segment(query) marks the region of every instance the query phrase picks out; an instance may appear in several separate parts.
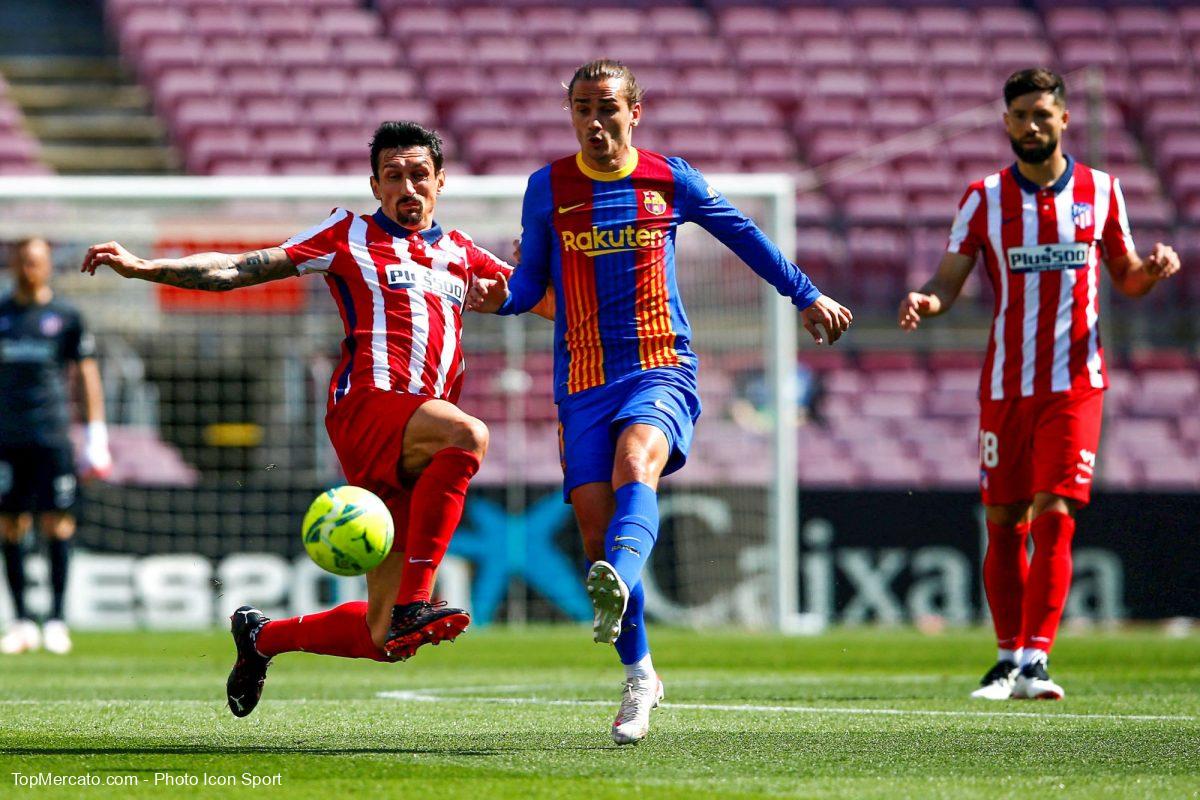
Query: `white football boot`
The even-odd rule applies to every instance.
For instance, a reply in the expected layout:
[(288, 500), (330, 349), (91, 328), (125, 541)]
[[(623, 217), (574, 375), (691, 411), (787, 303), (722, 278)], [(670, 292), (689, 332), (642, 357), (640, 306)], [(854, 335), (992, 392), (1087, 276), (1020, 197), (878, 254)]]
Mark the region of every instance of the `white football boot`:
[(664, 696), (663, 684), (655, 674), (647, 679), (630, 678), (624, 682), (622, 701), (611, 730), (613, 740), (620, 745), (636, 743), (645, 738), (649, 730), (650, 711), (657, 707)]
[(1048, 677), (1045, 662), (1037, 661), (1022, 667), (1015, 681), (1011, 697), (1018, 699), (1060, 700), (1065, 697), (1064, 689)]
[(994, 700), (1007, 700), (1012, 696), (1014, 684), (1019, 671), (1017, 664), (1009, 660), (1000, 660), (985, 675), (980, 682), (980, 687), (971, 693), (971, 697), (975, 699)]
[(614, 644), (621, 633), (621, 622), (626, 610), (630, 591), (612, 565), (605, 561), (596, 561), (590, 569), (586, 581), (586, 588), (591, 600), (594, 611), (593, 638), (596, 643)]
[(7, 633), (0, 640), (0, 653), (11, 655), (18, 654), (38, 649), (41, 645), (41, 638), (39, 628), (33, 621), (26, 619), (19, 619), (12, 622)]
[(44, 648), (51, 653), (62, 655), (69, 653), (72, 648), (72, 643), (67, 626), (61, 619), (50, 619), (42, 626), (42, 639)]

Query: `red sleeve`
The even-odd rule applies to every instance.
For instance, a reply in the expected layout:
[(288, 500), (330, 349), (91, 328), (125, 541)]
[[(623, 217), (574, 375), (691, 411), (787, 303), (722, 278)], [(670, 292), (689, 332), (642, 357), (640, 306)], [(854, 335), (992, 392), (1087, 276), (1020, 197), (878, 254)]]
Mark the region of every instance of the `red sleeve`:
[(511, 277), (514, 267), (485, 249), (476, 245), (470, 237), (460, 231), (455, 231), (450, 235), (454, 241), (463, 248), (467, 255), (467, 264), (468, 272), (473, 276), (488, 279), (494, 279), (497, 274), (503, 273), (507, 279)]
[(354, 217), (347, 209), (335, 208), (325, 220), (317, 225), (292, 237), (281, 245), (301, 275), (310, 272), (326, 272), (331, 268), (336, 254), (347, 240), (346, 227), (345, 223)]
[(1134, 249), (1134, 245), (1131, 234), (1123, 195), (1118, 180), (1113, 177), (1108, 213), (1104, 223), (1101, 238), (1106, 258), (1110, 259), (1119, 257)]
[(947, 248), (948, 252), (959, 254), (974, 258), (986, 241), (986, 203), (982, 186), (977, 183), (970, 186), (959, 203), (958, 210), (950, 232)]

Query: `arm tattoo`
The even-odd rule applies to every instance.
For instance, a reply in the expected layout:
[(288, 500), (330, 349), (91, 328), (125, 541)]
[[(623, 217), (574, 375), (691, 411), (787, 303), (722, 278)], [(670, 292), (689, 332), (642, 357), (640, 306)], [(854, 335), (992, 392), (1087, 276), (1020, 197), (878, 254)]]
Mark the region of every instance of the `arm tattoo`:
[(294, 267), (284, 251), (278, 248), (271, 250), (259, 250), (237, 256), (220, 253), (202, 253), (178, 259), (164, 259), (153, 262), (157, 269), (148, 277), (154, 281), (182, 288), (212, 291), (224, 291), (269, 281), (296, 274)]

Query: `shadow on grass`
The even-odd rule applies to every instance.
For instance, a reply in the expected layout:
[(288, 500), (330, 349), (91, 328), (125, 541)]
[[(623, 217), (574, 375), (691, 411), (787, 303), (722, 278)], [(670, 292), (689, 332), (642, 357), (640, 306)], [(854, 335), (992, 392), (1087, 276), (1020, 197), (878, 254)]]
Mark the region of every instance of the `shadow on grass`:
[[(472, 756), (495, 756), (526, 752), (597, 751), (622, 749), (614, 743), (591, 745), (556, 745), (520, 745), (501, 747), (329, 747), (294, 745), (248, 745), (242, 744), (226, 746), (140, 746), (81, 748), (30, 747), (22, 748), (4, 748), (0, 754), (11, 756), (61, 756), (142, 755), (236, 755), (250, 753), (262, 754), (336, 756), (374, 754)], [(132, 771), (121, 766), (118, 771)], [(141, 771), (154, 771), (148, 767)]]

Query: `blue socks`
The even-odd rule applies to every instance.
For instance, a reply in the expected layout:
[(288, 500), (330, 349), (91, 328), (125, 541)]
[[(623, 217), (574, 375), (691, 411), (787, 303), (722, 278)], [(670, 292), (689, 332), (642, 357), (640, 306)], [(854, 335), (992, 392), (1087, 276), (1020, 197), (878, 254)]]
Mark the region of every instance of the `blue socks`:
[(626, 612), (622, 619), (621, 633), (614, 645), (623, 665), (636, 664), (649, 654), (649, 645), (643, 615), (645, 594), (641, 580), (631, 587)]
[(659, 519), (656, 492), (644, 483), (633, 482), (622, 486), (615, 491), (616, 508), (613, 518), (605, 534), (605, 558), (614, 568), (631, 592), (640, 581), (641, 573), (658, 537)]
[(645, 593), (641, 579), (641, 573), (657, 540), (659, 524), (659, 517), (656, 492), (644, 483), (632, 482), (615, 490), (616, 507), (612, 520), (605, 534), (605, 558), (613, 567), (629, 589), (629, 598), (625, 614), (622, 619), (622, 631), (614, 645), (622, 663), (627, 666), (641, 663), (649, 654), (649, 645), (644, 620)]

